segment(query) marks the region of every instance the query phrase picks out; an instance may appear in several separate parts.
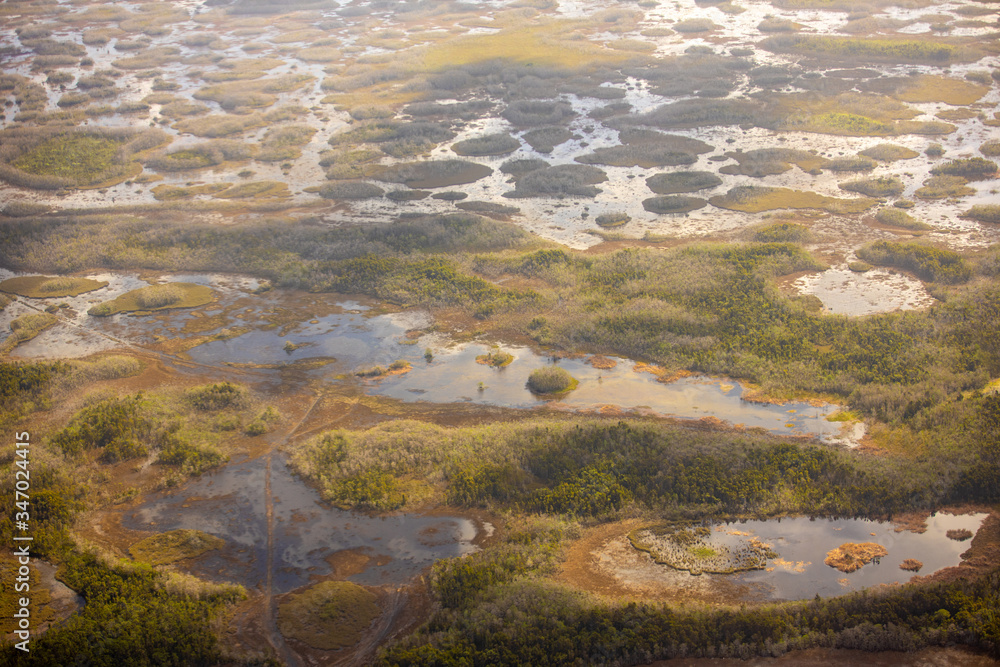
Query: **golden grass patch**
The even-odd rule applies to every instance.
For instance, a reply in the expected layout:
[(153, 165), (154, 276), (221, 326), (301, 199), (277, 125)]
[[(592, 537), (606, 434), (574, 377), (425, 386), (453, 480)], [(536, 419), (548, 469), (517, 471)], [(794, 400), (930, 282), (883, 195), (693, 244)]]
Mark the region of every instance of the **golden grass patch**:
[(828, 566), (833, 567), (845, 573), (852, 573), (865, 565), (882, 557), (888, 555), (888, 550), (881, 545), (871, 542), (864, 543), (846, 543), (828, 552), (824, 562)]
[(132, 545), (129, 551), (134, 560), (143, 562), (153, 565), (163, 565), (173, 563), (183, 559), (196, 557), (215, 549), (220, 549), (226, 544), (224, 539), (194, 529), (181, 529), (167, 532), (148, 537)]
[(213, 301), (214, 293), (209, 287), (192, 283), (175, 282), (149, 286), (130, 291), (112, 300), (96, 305), (89, 310), (88, 314), (101, 317), (127, 312), (147, 312), (181, 308), (191, 308), (206, 305)]
[(989, 91), (989, 86), (974, 83), (954, 78), (932, 75), (921, 75), (913, 79), (912, 83), (896, 92), (893, 96), (900, 101), (912, 103), (921, 103), (940, 102), (955, 106), (963, 106), (975, 103)]
[(729, 190), (726, 194), (711, 197), (708, 202), (719, 208), (754, 213), (780, 209), (818, 209), (837, 214), (854, 214), (863, 212), (878, 204), (877, 200), (865, 197), (846, 199), (830, 197), (811, 192), (781, 188), (750, 186), (739, 186)]
[(66, 277), (39, 276), (26, 276), (11, 278), (0, 282), (0, 291), (30, 298), (53, 298), (72, 297), (108, 286), (108, 281), (100, 281), (84, 278)]

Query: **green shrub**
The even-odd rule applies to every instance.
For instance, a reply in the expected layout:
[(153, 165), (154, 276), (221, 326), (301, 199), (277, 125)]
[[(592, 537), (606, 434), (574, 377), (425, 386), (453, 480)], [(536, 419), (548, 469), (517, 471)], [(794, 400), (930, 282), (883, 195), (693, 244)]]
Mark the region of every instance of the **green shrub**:
[(473, 138), (457, 142), (452, 146), (452, 150), (459, 155), (466, 156), (487, 156), (504, 155), (515, 151), (521, 146), (520, 142), (512, 136), (506, 133), (497, 133)]
[(241, 409), (249, 406), (249, 399), (248, 392), (241, 386), (226, 381), (220, 383), (210, 384), (188, 390), (186, 397), (198, 409), (208, 411), (216, 411), (226, 409)]
[(578, 381), (563, 369), (556, 366), (548, 366), (531, 371), (527, 383), (528, 388), (535, 393), (544, 394), (555, 394), (568, 392), (577, 386)]
[(982, 180), (992, 178), (997, 172), (997, 163), (978, 157), (952, 160), (944, 164), (934, 167), (930, 172), (935, 175), (958, 176), (970, 180)]

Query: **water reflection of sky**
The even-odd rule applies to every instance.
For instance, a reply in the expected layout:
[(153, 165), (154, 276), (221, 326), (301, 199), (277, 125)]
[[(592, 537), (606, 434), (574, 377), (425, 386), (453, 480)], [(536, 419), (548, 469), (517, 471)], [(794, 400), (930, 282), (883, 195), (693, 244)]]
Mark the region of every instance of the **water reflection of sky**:
[[(773, 599), (805, 599), (818, 595), (826, 597), (874, 586), (906, 582), (916, 574), (899, 568), (903, 560), (914, 558), (924, 563), (919, 574), (924, 575), (959, 563), (961, 554), (969, 549), (969, 542), (952, 540), (945, 535), (947, 530), (964, 528), (976, 532), (987, 514), (954, 515), (937, 514), (927, 519), (927, 529), (923, 534), (906, 531), (896, 532), (894, 524), (861, 519), (813, 520), (803, 517), (758, 521), (749, 521), (715, 527), (711, 540), (732, 546), (749, 537), (729, 533), (737, 531), (748, 533), (771, 545), (779, 555), (779, 561), (769, 560), (768, 567), (773, 571), (759, 570), (729, 576), (737, 583), (749, 585)], [(851, 573), (844, 573), (824, 563), (827, 552), (847, 542), (857, 543), (872, 542), (887, 548), (888, 555)], [(720, 578), (728, 575), (701, 575)]]
[[(403, 584), (438, 559), (470, 553), (476, 549), (471, 543), (478, 533), (474, 522), (465, 518), (408, 514), (374, 516), (339, 510), (322, 503), (317, 492), (292, 475), (281, 458), (272, 461), (271, 486), (274, 502), (274, 542), (273, 583), (276, 594), (286, 592), (309, 583), (313, 577), (329, 575), (332, 569), (326, 559), (340, 550), (355, 549), (380, 561), (348, 579), (364, 585)], [(263, 584), (267, 569), (267, 530), (265, 484), (265, 457), (231, 465), (197, 478), (175, 492), (150, 494), (140, 506), (122, 519), (127, 528), (160, 532), (178, 529), (197, 529), (227, 540), (224, 550), (211, 552), (193, 561), (189, 568), (194, 574), (216, 580), (233, 580), (252, 588)]]

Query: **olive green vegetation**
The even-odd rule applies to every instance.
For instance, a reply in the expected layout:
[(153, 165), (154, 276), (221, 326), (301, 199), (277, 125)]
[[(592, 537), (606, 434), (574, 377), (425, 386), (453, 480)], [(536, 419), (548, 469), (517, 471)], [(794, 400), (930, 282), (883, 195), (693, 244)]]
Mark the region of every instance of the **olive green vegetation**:
[(905, 147), (886, 143), (884, 144), (879, 144), (871, 148), (860, 151), (859, 154), (876, 160), (888, 162), (915, 158), (919, 156), (919, 153)]
[(975, 205), (963, 214), (963, 216), (981, 222), (1000, 223), (1000, 205)]
[(860, 248), (855, 252), (859, 258), (873, 265), (890, 266), (911, 271), (923, 280), (948, 284), (967, 282), (973, 275), (973, 268), (958, 253), (948, 250), (915, 243), (897, 243), (886, 241), (876, 241)]
[(623, 212), (610, 212), (608, 213), (600, 214), (595, 219), (596, 224), (602, 227), (609, 228), (619, 227), (624, 225), (631, 221), (631, 216)]
[(142, 169), (135, 161), (136, 154), (170, 141), (169, 136), (158, 130), (139, 131), (128, 129), (99, 128), (70, 130), (41, 127), (17, 127), (3, 131), (0, 152), (0, 178), (14, 185), (39, 189), (56, 189), (64, 187), (85, 187), (114, 184), (136, 175)]
[(157, 534), (138, 541), (129, 548), (129, 552), (135, 560), (154, 566), (170, 564), (183, 559), (196, 557), (213, 550), (222, 548), (226, 542), (222, 539), (198, 530), (186, 529), (180, 529)]
[[(826, 507), (822, 512), (851, 515), (902, 510), (961, 498), (1000, 499), (1000, 481), (994, 472), (1000, 460), (1000, 396), (973, 395), (964, 434), (979, 465), (957, 473), (932, 456), (916, 463), (887, 457), (872, 458), (828, 448), (794, 444), (759, 435), (706, 433), (646, 422), (541, 423), (450, 429), (421, 424), (385, 425), (366, 432), (334, 432), (312, 441), (316, 474), (360, 467), (362, 459), (379, 460), (402, 470), (447, 464), (451, 502), (516, 504), (524, 511), (554, 510), (579, 515), (613, 513), (630, 502), (651, 503), (666, 519), (705, 516), (705, 512), (740, 513), (756, 502), (779, 514), (783, 506)], [(438, 606), (425, 626), (382, 652), (378, 665), (472, 664), (485, 657), (493, 664), (563, 665), (656, 660), (683, 657), (735, 657), (773, 656), (808, 648), (910, 651), (959, 643), (1000, 657), (1000, 623), (994, 611), (1000, 603), (1000, 570), (975, 579), (960, 578), (949, 583), (913, 584), (807, 601), (722, 609), (687, 609), (647, 602), (606, 602), (552, 582), (562, 544), (578, 532), (566, 519), (526, 516), (511, 521), (499, 544), (466, 557), (437, 562), (431, 580)], [(635, 489), (634, 500), (621, 494), (620, 488)]]
[(754, 213), (779, 209), (802, 209), (815, 208), (838, 214), (860, 213), (874, 206), (878, 201), (866, 197), (851, 199), (829, 197), (815, 193), (782, 188), (755, 186), (738, 186), (729, 190), (726, 194), (711, 197), (708, 202), (717, 207), (732, 210)]
[(971, 180), (984, 180), (992, 178), (997, 174), (998, 166), (995, 162), (978, 157), (952, 160), (931, 169), (931, 174), (942, 176), (956, 176)]
[(556, 366), (547, 366), (532, 371), (527, 381), (528, 388), (536, 394), (551, 395), (565, 394), (574, 389), (579, 382), (563, 369)]
[(878, 222), (884, 225), (915, 231), (927, 231), (933, 229), (933, 227), (916, 219), (901, 209), (895, 208), (883, 208), (876, 213), (875, 218)]
[(904, 190), (904, 186), (901, 180), (895, 176), (884, 176), (882, 177), (870, 178), (847, 182), (839, 184), (839, 188), (843, 190), (855, 192), (869, 197), (884, 198), (896, 197), (902, 194)]
[(24, 276), (8, 279), (0, 282), (0, 292), (5, 292), (31, 298), (48, 298), (71, 297), (102, 288), (108, 285), (108, 281), (99, 281), (85, 278), (41, 276)]
[(59, 319), (55, 315), (48, 313), (34, 313), (21, 316), (11, 321), (9, 325), (11, 333), (0, 345), (0, 355), (7, 354), (20, 344), (30, 340), (46, 329), (58, 323)]
[(677, 195), (673, 196), (660, 196), (648, 198), (642, 201), (643, 208), (647, 211), (659, 214), (681, 214), (696, 210), (707, 206), (708, 202), (701, 198)]
[(712, 172), (696, 171), (683, 171), (677, 172), (658, 174), (648, 177), (646, 183), (650, 190), (659, 195), (681, 194), (711, 188), (722, 184), (722, 180)]
[(88, 315), (104, 317), (120, 313), (153, 311), (177, 308), (193, 308), (211, 303), (214, 297), (211, 288), (193, 283), (168, 283), (157, 285), (153, 285), (130, 291), (110, 301), (104, 302), (93, 307), (88, 311)]
[(973, 195), (977, 190), (968, 186), (968, 178), (956, 175), (942, 175), (933, 175), (924, 181), (923, 185), (915, 191), (914, 195), (918, 198), (931, 200), (938, 199), (955, 198)]
[(811, 233), (808, 228), (800, 224), (791, 222), (779, 222), (758, 227), (752, 230), (752, 240), (764, 243), (800, 243), (809, 241), (812, 237)]
[(356, 584), (344, 581), (325, 581), (313, 585), (301, 592), (288, 594), (287, 601), (278, 604), (278, 627), (284, 636), (298, 640), (314, 648), (326, 650), (336, 650), (355, 645), (359, 640), (362, 634), (379, 614), (376, 595), (367, 589)]
[(903, 64), (928, 64), (939, 65), (978, 59), (970, 48), (963, 48), (947, 41), (904, 37), (882, 38), (862, 38), (812, 35), (778, 35), (764, 40), (759, 46), (768, 51), (823, 58), (826, 62), (841, 60), (870, 63), (877, 62)]

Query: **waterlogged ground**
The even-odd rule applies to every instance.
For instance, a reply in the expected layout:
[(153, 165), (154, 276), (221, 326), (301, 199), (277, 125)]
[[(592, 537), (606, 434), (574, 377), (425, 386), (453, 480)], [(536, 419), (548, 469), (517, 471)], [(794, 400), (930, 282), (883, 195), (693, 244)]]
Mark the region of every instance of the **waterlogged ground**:
[[(615, 232), (625, 236), (732, 237), (769, 217), (708, 207), (690, 213), (659, 215), (644, 210), (641, 201), (653, 195), (644, 179), (656, 173), (693, 169), (717, 172), (734, 161), (724, 153), (776, 147), (805, 150), (827, 158), (845, 157), (888, 141), (918, 152), (914, 159), (879, 164), (866, 177), (898, 176), (905, 186), (900, 198), (912, 199), (933, 166), (948, 158), (977, 156), (980, 144), (999, 135), (993, 114), (1000, 97), (991, 75), (1000, 62), (989, 50), (939, 66), (918, 62), (885, 63), (857, 62), (859, 72), (845, 76), (851, 62), (812, 62), (762, 49), (762, 41), (778, 33), (758, 27), (768, 20), (785, 20), (800, 35), (835, 35), (877, 39), (902, 37), (985, 44), (996, 29), (995, 15), (976, 11), (980, 4), (961, 2), (905, 7), (858, 7), (855, 13), (781, 7), (754, 0), (731, 5), (701, 6), (689, 0), (628, 6), (593, 0), (565, 0), (531, 9), (506, 1), (456, 3), (447, 7), (395, 13), (365, 0), (328, 5), (318, 10), (261, 15), (196, 3), (171, 3), (177, 11), (170, 15), (140, 4), (116, 3), (122, 15), (101, 16), (99, 4), (61, 3), (21, 14), (10, 8), (0, 34), (0, 47), (8, 48), (4, 71), (22, 76), (46, 92), (43, 108), (26, 109), (15, 94), (3, 111), (2, 127), (29, 126), (54, 113), (80, 126), (158, 127), (172, 137), (171, 152), (196, 146), (213, 137), (184, 122), (297, 108), (289, 117), (221, 136), (254, 148), (274, 126), (305, 125), (317, 131), (294, 154), (280, 160), (244, 159), (195, 170), (162, 171), (148, 164), (141, 178), (100, 190), (68, 190), (52, 193), (2, 185), (2, 199), (77, 207), (154, 203), (151, 187), (267, 181), (289, 185), (289, 204), (310, 206), (310, 215), (332, 226), (384, 221), (402, 213), (455, 211), (453, 204), (441, 200), (328, 202), (306, 189), (327, 182), (320, 162), (329, 142), (373, 118), (422, 121), (406, 112), (405, 103), (429, 99), (444, 105), (472, 100), (494, 106), (485, 116), (445, 119), (455, 136), (407, 154), (382, 154), (383, 143), (347, 143), (343, 150), (375, 150), (375, 164), (457, 157), (452, 149), (456, 142), (496, 132), (512, 132), (521, 146), (506, 155), (463, 158), (495, 169), (487, 179), (443, 189), (460, 191), (473, 200), (519, 207), (512, 221), (541, 236), (579, 249), (600, 243), (594, 219), (603, 212), (625, 212), (633, 219)], [(450, 98), (448, 86), (421, 65), (426, 54), (456, 53), (448, 63), (467, 65), (460, 40), (501, 34), (504, 29), (545, 25), (553, 21), (576, 30), (574, 39), (596, 49), (593, 60), (616, 64), (629, 53), (665, 58), (695, 53), (743, 54), (751, 68), (785, 68), (791, 75), (771, 87), (776, 94), (803, 93), (818, 80), (848, 83), (818, 97), (864, 88), (870, 81), (930, 74), (982, 88), (970, 97), (906, 102), (916, 121), (947, 120), (955, 129), (939, 135), (852, 136), (729, 125), (671, 129), (672, 134), (702, 140), (713, 148), (688, 165), (658, 168), (602, 166), (608, 177), (595, 197), (504, 198), (512, 185), (498, 167), (509, 159), (536, 158), (561, 166), (597, 149), (620, 144), (615, 122), (677, 101), (698, 99), (691, 90), (665, 94), (633, 70), (600, 86), (619, 90), (596, 97), (582, 91), (551, 92), (559, 81), (543, 80), (540, 90), (525, 96), (565, 102), (574, 116), (562, 125), (572, 138), (541, 154), (523, 140), (530, 127), (516, 126), (500, 116), (505, 95), (486, 85)], [(1000, 239), (997, 227), (959, 218), (961, 211), (996, 198), (996, 180), (972, 181), (970, 197), (915, 201), (912, 216), (933, 226), (925, 240), (954, 248), (982, 248)], [(696, 193), (705, 200), (742, 184), (786, 187), (840, 197), (855, 197), (837, 186), (859, 175), (827, 170), (812, 175), (796, 167), (783, 173), (757, 177), (722, 174), (722, 185)], [(815, 224), (818, 232), (810, 249), (846, 260), (854, 248), (875, 238), (897, 238), (901, 233), (868, 226), (865, 215), (833, 215)], [(295, 90), (277, 90), (245, 107), (206, 97), (201, 89), (214, 83), (254, 82), (289, 75), (313, 77)], [(46, 66), (15, 30), (29, 28), (51, 31), (51, 38), (80, 45), (93, 65)], [(111, 72), (116, 92), (100, 111), (101, 97), (90, 105), (58, 106), (61, 97), (79, 90), (78, 79), (96, 72)], [(921, 306), (892, 286), (858, 281), (853, 287), (867, 312)], [(722, 97), (737, 100), (769, 92), (743, 73)], [(123, 59), (160, 48), (177, 50), (139, 67)], [(630, 105), (626, 116), (594, 117), (595, 110), (612, 102)], [(805, 287), (830, 303), (840, 300), (836, 293), (824, 298), (833, 274)], [(177, 102), (202, 106), (189, 117), (176, 115)], [(74, 77), (69, 83), (52, 83), (47, 76), (54, 70)], [(539, 54), (539, 63), (566, 61), (564, 53)], [(922, 154), (931, 143), (941, 144), (945, 159)], [(708, 30), (687, 29), (682, 22), (709, 21)], [(407, 190), (405, 186), (378, 182), (386, 190)], [(240, 79), (256, 60), (260, 71)], [(188, 200), (212, 203), (211, 193)], [(104, 44), (93, 38), (94, 31), (105, 31)], [(141, 101), (149, 108), (121, 110)], [(858, 27), (866, 9), (870, 26)]]
[[(276, 290), (253, 293), (260, 286), (256, 280), (218, 274), (136, 275), (109, 272), (87, 276), (109, 282), (106, 288), (67, 299), (20, 299), (0, 313), (0, 328), (22, 314), (37, 312), (52, 302), (67, 302), (58, 324), (15, 349), (17, 359), (77, 357), (125, 345), (163, 352), (164, 358), (198, 373), (224, 374), (230, 369), (240, 369), (264, 380), (280, 381), (283, 371), (292, 368), (319, 384), (356, 386), (368, 394), (409, 402), (462, 403), (530, 409), (544, 406), (580, 412), (645, 414), (763, 429), (782, 435), (803, 435), (853, 446), (863, 433), (854, 432), (854, 425), (829, 422), (826, 418), (838, 410), (837, 405), (801, 402), (773, 404), (744, 400), (745, 388), (735, 381), (704, 376), (664, 377), (659, 369), (616, 357), (608, 357), (615, 367), (597, 369), (588, 355), (556, 359), (539, 350), (515, 345), (501, 347), (515, 357), (510, 365), (497, 369), (476, 361), (495, 347), (485, 342), (458, 342), (447, 334), (428, 331), (433, 320), (423, 311), (386, 312), (375, 302)], [(208, 285), (215, 291), (217, 301), (209, 306), (144, 315), (127, 314), (99, 318), (85, 314), (88, 307), (126, 292), (165, 279)], [(559, 396), (534, 395), (526, 386), (531, 371), (556, 362), (580, 382), (575, 390)], [(354, 374), (375, 366), (387, 367), (397, 359), (411, 363), (409, 372), (377, 378), (359, 378)]]
[[(691, 574), (654, 561), (647, 553), (636, 550), (622, 532), (593, 543), (585, 559), (588, 563), (583, 575), (569, 578), (574, 583), (609, 594), (614, 590), (621, 594), (643, 597), (691, 598), (714, 602), (794, 600), (834, 596), (861, 589), (907, 582), (916, 575), (923, 576), (959, 564), (971, 543), (947, 538), (946, 531), (965, 528), (975, 534), (989, 515), (981, 513), (952, 515), (939, 513), (928, 518), (922, 532), (907, 531), (892, 523), (858, 519), (812, 519), (805, 517), (752, 521), (713, 525), (707, 544), (734, 547), (756, 537), (779, 555), (767, 560), (766, 569), (729, 574)], [(847, 542), (874, 542), (886, 548), (887, 555), (851, 573), (844, 573), (823, 563), (828, 552)], [(918, 574), (898, 567), (905, 559), (916, 559), (923, 563)]]
[[(367, 586), (404, 585), (438, 559), (464, 555), (478, 549), (472, 542), (489, 528), (469, 518), (410, 514), (375, 516), (339, 510), (321, 501), (318, 493), (290, 474), (285, 461), (277, 456), (271, 461), (270, 492), (273, 497), (273, 555), (269, 561), (266, 481), (267, 456), (231, 465), (201, 476), (175, 491), (151, 494), (123, 517), (122, 526), (135, 530), (163, 532), (178, 529), (197, 529), (227, 540), (224, 548), (193, 559), (185, 566), (194, 574), (210, 580), (238, 582), (252, 589), (263, 587), (269, 569), (273, 570), (273, 593), (284, 593), (332, 575)], [(342, 559), (359, 563), (347, 574), (336, 567)], [(337, 558), (349, 553), (353, 558)]]

